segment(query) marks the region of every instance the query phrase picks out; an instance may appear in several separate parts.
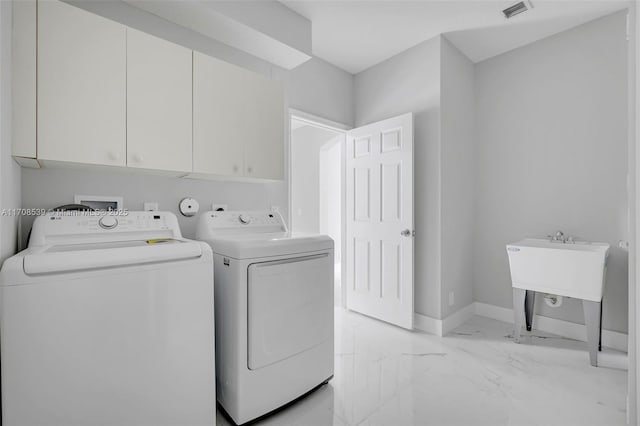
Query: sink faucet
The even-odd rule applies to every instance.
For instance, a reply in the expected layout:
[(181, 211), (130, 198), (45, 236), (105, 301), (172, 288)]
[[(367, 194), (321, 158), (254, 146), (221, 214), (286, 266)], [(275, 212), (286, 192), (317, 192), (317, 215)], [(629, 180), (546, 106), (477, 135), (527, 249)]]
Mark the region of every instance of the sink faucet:
[(560, 231), (557, 231), (555, 235), (550, 235), (546, 236), (550, 239), (551, 242), (558, 242), (562, 243), (575, 244), (575, 240), (574, 237), (570, 236), (565, 236), (564, 232)]

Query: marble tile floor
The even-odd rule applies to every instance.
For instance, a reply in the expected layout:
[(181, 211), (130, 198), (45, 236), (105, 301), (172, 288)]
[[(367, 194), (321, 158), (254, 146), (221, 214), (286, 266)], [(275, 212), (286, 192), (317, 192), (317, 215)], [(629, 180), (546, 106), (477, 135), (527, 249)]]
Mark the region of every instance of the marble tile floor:
[[(392, 426), (427, 425), (457, 425), (464, 426), (487, 425), (559, 426), (580, 425), (626, 425), (626, 398), (627, 372), (615, 369), (590, 367), (585, 343), (535, 331), (521, 344), (512, 343), (512, 325), (478, 316), (442, 338), (419, 332), (411, 332), (336, 307), (335, 377), (329, 383), (290, 406), (256, 423), (261, 425), (321, 426), (325, 425)], [(218, 411), (217, 425), (229, 425), (227, 418)]]

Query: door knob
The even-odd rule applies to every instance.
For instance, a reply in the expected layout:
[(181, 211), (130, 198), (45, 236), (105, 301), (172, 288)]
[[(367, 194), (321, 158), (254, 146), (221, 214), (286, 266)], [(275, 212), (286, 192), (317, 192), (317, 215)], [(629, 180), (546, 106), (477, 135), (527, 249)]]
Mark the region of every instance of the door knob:
[(412, 235), (412, 232), (408, 229), (404, 229), (406, 230), (401, 231), (401, 235), (405, 237), (408, 237)]

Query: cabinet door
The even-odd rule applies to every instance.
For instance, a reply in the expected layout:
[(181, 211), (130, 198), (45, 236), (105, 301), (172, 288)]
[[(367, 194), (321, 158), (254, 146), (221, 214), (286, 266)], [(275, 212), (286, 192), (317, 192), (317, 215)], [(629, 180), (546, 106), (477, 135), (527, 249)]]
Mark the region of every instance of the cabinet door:
[(12, 2), (13, 35), (12, 42), (12, 98), (13, 102), (12, 155), (30, 158), (36, 158), (36, 63), (37, 7), (36, 0), (25, 0)]
[(244, 168), (243, 158), (245, 141), (251, 133), (251, 124), (246, 119), (245, 111), (250, 101), (245, 90), (249, 80), (249, 72), (222, 61), (221, 61), (194, 51), (193, 72), (193, 172), (229, 176), (242, 176)]
[(127, 29), (127, 166), (139, 168), (191, 172), (192, 168), (192, 54), (191, 50), (133, 29)]
[(126, 145), (126, 30), (124, 26), (65, 3), (54, 1), (40, 1), (38, 7), (38, 95), (37, 154), (40, 159), (96, 164), (125, 166)]
[(250, 82), (244, 88), (249, 94), (251, 101), (247, 106), (245, 117), (250, 124), (249, 129), (250, 133), (245, 141), (245, 176), (255, 178), (282, 180), (284, 176), (284, 102), (283, 89), (280, 83), (255, 74)]

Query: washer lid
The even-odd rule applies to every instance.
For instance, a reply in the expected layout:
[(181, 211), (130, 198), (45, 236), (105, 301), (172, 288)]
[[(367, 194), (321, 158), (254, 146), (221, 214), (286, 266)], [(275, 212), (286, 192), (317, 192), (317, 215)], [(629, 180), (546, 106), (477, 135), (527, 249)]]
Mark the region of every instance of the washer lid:
[(325, 235), (303, 234), (275, 233), (267, 234), (238, 235), (218, 237), (207, 241), (211, 246), (215, 253), (237, 259), (245, 259), (278, 256), (334, 249), (334, 243), (332, 239)]

